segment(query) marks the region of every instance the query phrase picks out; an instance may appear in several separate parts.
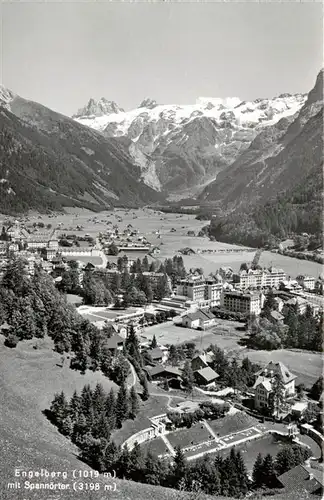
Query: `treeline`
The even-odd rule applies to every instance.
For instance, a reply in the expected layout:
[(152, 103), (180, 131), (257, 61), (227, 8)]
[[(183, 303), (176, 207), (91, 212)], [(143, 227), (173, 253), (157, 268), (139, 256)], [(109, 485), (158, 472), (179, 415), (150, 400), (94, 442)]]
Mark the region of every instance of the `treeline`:
[[(116, 308), (125, 308), (132, 305), (139, 306), (152, 302), (152, 300), (160, 300), (164, 297), (169, 296), (171, 292), (169, 280), (171, 281), (171, 285), (174, 286), (178, 279), (185, 277), (186, 271), (181, 256), (174, 256), (173, 259), (167, 259), (156, 268), (155, 263), (149, 264), (147, 257), (144, 257), (143, 260), (137, 259), (128, 271), (128, 261), (127, 256), (119, 258), (117, 262), (117, 271), (112, 276), (104, 270), (86, 269), (83, 275), (82, 284), (80, 278), (80, 271), (76, 262), (69, 262), (69, 268), (62, 273), (62, 279), (57, 288), (66, 293), (74, 293), (79, 294), (83, 297), (85, 304), (94, 305), (106, 305), (114, 303)], [(149, 276), (142, 274), (147, 271), (152, 272), (158, 272), (162, 274), (155, 280), (151, 280)], [(123, 299), (121, 303), (118, 295), (123, 294)], [(108, 262), (107, 268), (111, 269), (112, 265)]]
[(81, 458), (94, 468), (100, 472), (115, 470), (118, 477), (144, 483), (197, 492), (234, 497), (244, 496), (253, 489), (278, 487), (277, 476), (306, 460), (311, 455), (307, 450), (297, 445), (284, 447), (277, 455), (275, 459), (269, 454), (264, 457), (258, 456), (253, 469), (253, 480), (249, 479), (242, 454), (233, 447), (227, 457), (219, 455), (214, 458), (206, 455), (191, 463), (187, 462), (181, 448), (177, 447), (172, 461), (162, 460), (150, 452), (145, 454), (137, 442), (131, 451), (117, 446), (111, 438), (112, 432), (128, 418), (134, 418), (139, 408), (138, 396), (133, 388), (128, 392), (124, 385), (120, 387), (117, 397), (112, 389), (107, 395), (99, 383), (93, 391), (88, 385), (84, 387), (80, 395), (75, 391), (69, 402), (63, 393), (55, 395), (50, 407), (49, 416), (54, 425), (56, 425), (61, 433), (68, 437), (79, 447)]

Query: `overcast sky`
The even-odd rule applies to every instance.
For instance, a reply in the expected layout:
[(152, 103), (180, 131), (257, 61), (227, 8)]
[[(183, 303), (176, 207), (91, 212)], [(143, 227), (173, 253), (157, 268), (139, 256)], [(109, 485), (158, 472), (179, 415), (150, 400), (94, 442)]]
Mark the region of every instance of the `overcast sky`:
[(237, 96), (244, 100), (273, 96), (286, 92), (306, 92), (310, 90), (323, 63), (323, 23), (321, 3), (94, 3), (6, 3), (2, 4), (2, 49), (1, 80), (4, 85), (25, 98), (35, 100), (57, 111), (71, 115), (92, 97), (97, 99), (103, 96), (128, 109), (135, 107), (146, 97), (154, 98), (160, 103), (194, 103), (197, 97), (218, 97)]

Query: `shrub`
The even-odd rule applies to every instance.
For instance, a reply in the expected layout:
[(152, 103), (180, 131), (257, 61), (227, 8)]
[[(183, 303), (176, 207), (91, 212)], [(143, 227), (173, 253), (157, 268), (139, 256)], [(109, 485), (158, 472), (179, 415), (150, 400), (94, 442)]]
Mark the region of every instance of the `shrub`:
[(16, 335), (12, 334), (11, 334), (5, 339), (4, 344), (5, 346), (11, 348), (15, 348), (17, 345), (19, 341), (19, 339)]

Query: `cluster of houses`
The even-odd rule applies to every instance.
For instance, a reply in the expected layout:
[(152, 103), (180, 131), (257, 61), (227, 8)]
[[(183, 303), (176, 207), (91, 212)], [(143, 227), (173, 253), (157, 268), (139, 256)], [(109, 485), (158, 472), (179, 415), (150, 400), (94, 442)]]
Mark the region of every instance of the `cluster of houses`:
[(120, 232), (117, 224), (113, 225), (109, 221), (110, 226), (106, 230), (105, 232), (99, 234), (99, 240), (104, 250), (109, 254), (110, 245), (115, 244), (120, 252), (122, 250), (133, 251), (140, 250), (148, 252), (151, 248), (151, 244), (149, 243), (144, 235), (140, 235), (137, 229), (133, 228), (132, 224), (129, 223), (125, 229), (121, 232)]

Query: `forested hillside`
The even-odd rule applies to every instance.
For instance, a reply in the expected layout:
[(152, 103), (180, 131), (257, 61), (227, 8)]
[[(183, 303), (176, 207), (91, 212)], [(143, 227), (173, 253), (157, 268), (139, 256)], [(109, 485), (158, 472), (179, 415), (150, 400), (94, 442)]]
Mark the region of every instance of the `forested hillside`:
[(323, 143), (323, 72), (320, 71), (315, 86), (309, 94), (305, 104), (297, 116), (292, 120), (285, 119), (264, 131), (252, 142), (251, 146), (206, 189), (200, 201), (220, 207), (210, 226), (210, 235), (219, 240), (260, 246), (269, 245), (292, 234), (307, 232), (320, 240), (322, 232)]
[(59, 209), (65, 206), (79, 206), (97, 210), (118, 204), (138, 206), (147, 202), (154, 202), (160, 195), (140, 181), (140, 169), (133, 164), (121, 145), (114, 139), (106, 139), (99, 133), (81, 125), (40, 105), (20, 99), (19, 117), (0, 104), (0, 211), (7, 213), (21, 212), (31, 209), (45, 210), (50, 209)]

